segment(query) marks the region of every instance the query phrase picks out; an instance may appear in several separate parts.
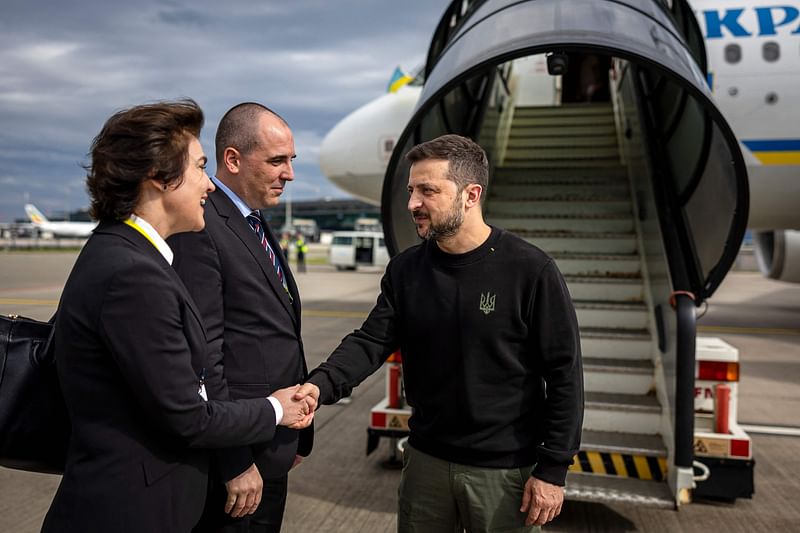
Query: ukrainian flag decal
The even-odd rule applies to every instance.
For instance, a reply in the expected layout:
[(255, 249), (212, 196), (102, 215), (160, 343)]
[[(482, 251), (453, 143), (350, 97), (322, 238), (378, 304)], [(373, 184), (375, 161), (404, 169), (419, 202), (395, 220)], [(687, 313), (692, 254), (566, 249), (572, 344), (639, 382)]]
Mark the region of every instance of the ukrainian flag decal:
[(398, 66), (395, 70), (388, 84), (387, 88), (387, 92), (391, 93), (395, 92), (415, 78), (407, 74)]
[(743, 140), (742, 142), (763, 165), (796, 165), (800, 164), (800, 140), (792, 139), (786, 139), (782, 140)]

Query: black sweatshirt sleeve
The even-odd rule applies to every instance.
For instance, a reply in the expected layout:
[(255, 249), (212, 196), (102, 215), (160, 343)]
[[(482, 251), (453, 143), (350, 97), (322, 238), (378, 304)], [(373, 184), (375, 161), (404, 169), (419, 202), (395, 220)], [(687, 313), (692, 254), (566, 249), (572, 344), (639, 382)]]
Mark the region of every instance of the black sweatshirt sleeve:
[(554, 263), (551, 259), (543, 268), (537, 283), (531, 311), (532, 330), (536, 336), (536, 347), (542, 358), (542, 370), (546, 386), (546, 399), (544, 413), (544, 439), (538, 450), (539, 460), (533, 472), (533, 476), (556, 485), (564, 485), (568, 467), (579, 450), (584, 406), (582, 369), (580, 347), (580, 336), (576, 316), (566, 284)]
[(311, 372), (307, 381), (320, 387), (320, 403), (331, 404), (350, 394), (353, 388), (381, 367), (387, 358), (397, 349), (398, 343), (396, 336), (396, 316), (391, 287), (389, 269), (381, 280), (381, 292), (374, 307), (361, 327), (346, 337), (342, 341), (325, 362)]

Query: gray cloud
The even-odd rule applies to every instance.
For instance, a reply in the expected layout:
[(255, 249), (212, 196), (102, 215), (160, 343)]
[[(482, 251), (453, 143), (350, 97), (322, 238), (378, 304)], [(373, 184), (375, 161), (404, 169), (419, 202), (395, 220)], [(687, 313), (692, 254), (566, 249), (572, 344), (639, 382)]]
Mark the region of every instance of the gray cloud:
[(152, 0), (124, 3), (89, 0), (78, 2), (45, 2), (41, 0), (6, 0), (0, 24), (0, 166), (0, 222), (23, 216), (22, 203), (26, 197), (46, 209), (74, 209), (88, 205), (80, 164), (85, 162), (89, 144), (106, 118), (116, 110), (147, 101), (187, 96), (196, 99), (208, 116), (201, 140), (207, 153), (213, 154), (213, 136), (218, 120), (229, 107), (243, 100), (257, 100), (274, 108), (288, 120), (295, 131), (298, 156), (293, 197), (344, 196), (321, 175), (317, 165), (319, 144), (327, 130), (352, 110), (382, 93), (396, 64), (411, 69), (423, 61), (434, 28), (449, 0), (413, 0), (405, 2), (378, 2), (367, 0), (295, 0), (291, 2), (230, 0), (224, 3), (210, 0)]

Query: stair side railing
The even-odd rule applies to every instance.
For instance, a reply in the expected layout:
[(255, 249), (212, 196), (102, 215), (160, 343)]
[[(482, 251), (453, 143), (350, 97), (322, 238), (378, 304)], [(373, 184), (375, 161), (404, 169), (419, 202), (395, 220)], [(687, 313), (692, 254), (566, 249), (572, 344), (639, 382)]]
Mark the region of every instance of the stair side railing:
[[(669, 271), (671, 290), (669, 305), (655, 305), (655, 317), (668, 390), (673, 390), (675, 394), (668, 394), (668, 404), (673, 420), (672, 428), (674, 439), (671, 453), (678, 478), (672, 478), (679, 501), (688, 501), (693, 459), (694, 429), (694, 385), (695, 373), (696, 307), (714, 291), (734, 260), (744, 229), (747, 208), (746, 177), (731, 181), (731, 171), (720, 167), (720, 160), (733, 162), (739, 154), (731, 154), (730, 158), (718, 157), (727, 148), (720, 143), (721, 135), (708, 110), (669, 79), (641, 66), (629, 65), (627, 77), (634, 86), (642, 135), (651, 171), (652, 190)], [(664, 348), (675, 347), (673, 361)], [(669, 320), (669, 307), (675, 310), (674, 320)]]
[(642, 275), (648, 307), (652, 317), (650, 332), (657, 341), (652, 349), (656, 395), (662, 408), (660, 433), (668, 453), (668, 483), (678, 502), (680, 493), (692, 487), (691, 477), (676, 459), (678, 438), (677, 434), (685, 435), (683, 427), (678, 433), (675, 423), (677, 370), (679, 357), (677, 316), (668, 312), (670, 297), (675, 285), (673, 275), (680, 275), (682, 264), (669, 264), (668, 237), (664, 235), (655, 193), (657, 181), (650, 178), (658, 172), (659, 164), (652, 156), (652, 142), (636, 79), (636, 70), (630, 62), (620, 59), (614, 59), (615, 82), (613, 91), (615, 119), (619, 129), (618, 139), (622, 158), (630, 179), (634, 214), (637, 220), (637, 228), (639, 252), (642, 259)]

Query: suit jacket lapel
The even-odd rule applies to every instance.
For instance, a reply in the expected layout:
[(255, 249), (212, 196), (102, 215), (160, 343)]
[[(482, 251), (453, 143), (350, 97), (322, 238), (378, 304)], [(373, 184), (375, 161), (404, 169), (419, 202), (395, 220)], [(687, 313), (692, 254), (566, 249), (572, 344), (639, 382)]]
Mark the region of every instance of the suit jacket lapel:
[(193, 299), (186, 288), (182, 280), (175, 270), (170, 265), (167, 269), (170, 275), (178, 286), (181, 293), (184, 297), (187, 303), (189, 308), (196, 319), (201, 326), (204, 336), (207, 336), (207, 334), (202, 317), (199, 311), (196, 307)]
[[(255, 233), (241, 213), (223, 191), (218, 189), (209, 195), (212, 204), (220, 216), (226, 219), (226, 225), (231, 231), (245, 246), (263, 273), (265, 278), (281, 303), (296, 323), (296, 317), (288, 296), (281, 283), (266, 251), (261, 245)], [(264, 225), (265, 231), (268, 231), (268, 226)]]
[(170, 264), (165, 259), (163, 255), (142, 235), (134, 229), (121, 222), (102, 222), (95, 231), (99, 233), (107, 233), (116, 235), (129, 241), (140, 250), (142, 254), (154, 261), (166, 271), (176, 284), (179, 290), (186, 300), (187, 304), (195, 318), (200, 325), (204, 335), (206, 335), (205, 327), (200, 313), (182, 281)]

